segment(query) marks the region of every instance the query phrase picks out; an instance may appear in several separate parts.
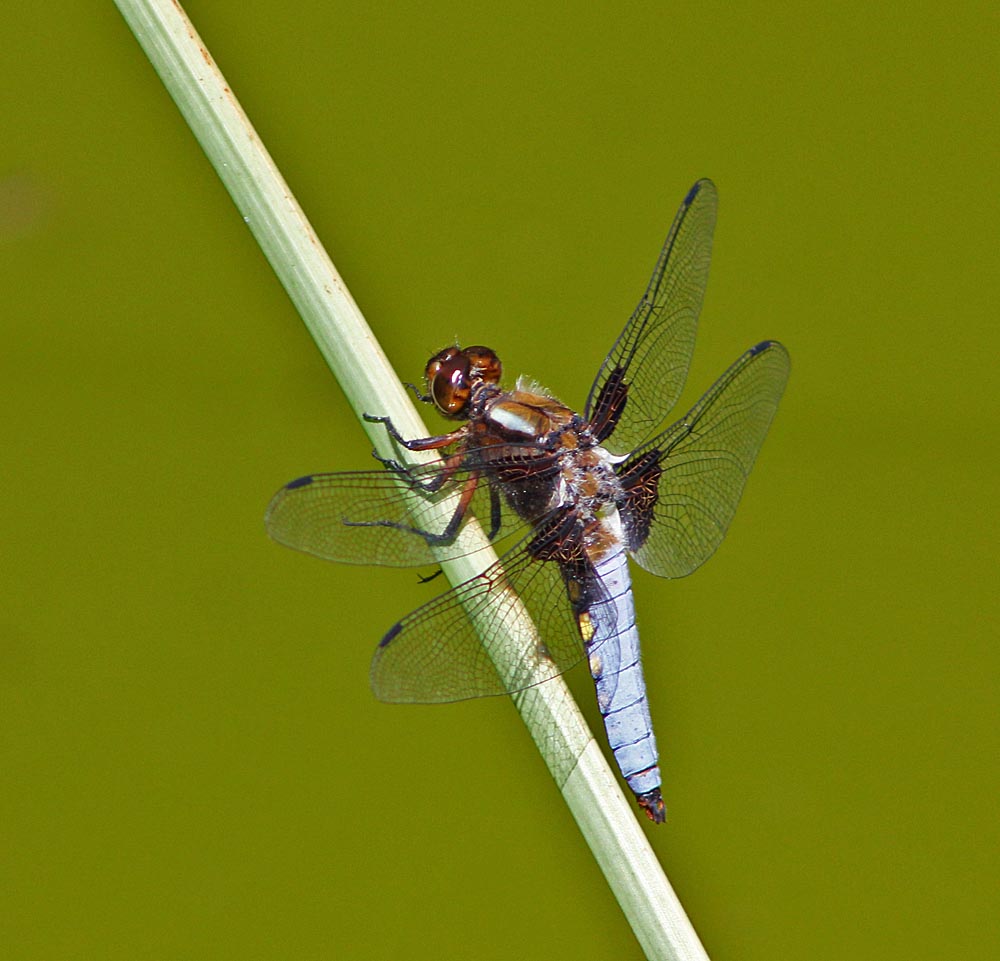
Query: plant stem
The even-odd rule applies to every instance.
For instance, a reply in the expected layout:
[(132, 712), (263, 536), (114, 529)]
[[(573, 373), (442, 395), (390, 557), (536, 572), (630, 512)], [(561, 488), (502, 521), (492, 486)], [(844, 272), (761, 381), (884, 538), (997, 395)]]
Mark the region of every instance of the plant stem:
[[(119, 8), (220, 177), (302, 317), (356, 412), (373, 411), (388, 415), (403, 434), (414, 438), (428, 433), (354, 301), (202, 41), (175, 0), (115, 0)], [(707, 961), (707, 955), (646, 840), (632, 809), (564, 683), (557, 679), (519, 693), (513, 698), (648, 958)], [(487, 550), (441, 564), (453, 584), (480, 573), (494, 559)], [(386, 445), (385, 432), (377, 425), (364, 424), (376, 445)], [(516, 627), (511, 644), (533, 632), (530, 624)]]

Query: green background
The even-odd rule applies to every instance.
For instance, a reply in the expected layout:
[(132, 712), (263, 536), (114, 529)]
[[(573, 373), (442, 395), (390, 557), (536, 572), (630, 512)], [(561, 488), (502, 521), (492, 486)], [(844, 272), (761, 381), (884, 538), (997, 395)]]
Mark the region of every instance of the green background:
[[(404, 380), (418, 378), (428, 353), (454, 341), (486, 343), (573, 406), (581, 404), (600, 360), (641, 293), (675, 208), (697, 176), (712, 176), (722, 196), (713, 271), (685, 405), (752, 342), (778, 337), (791, 349), (793, 378), (725, 546), (695, 577), (675, 583), (635, 576), (670, 819), (649, 837), (713, 959), (998, 957), (997, 445), (998, 161), (996, 20), (988, 4), (830, 5), (379, 6), (213, 0), (187, 8)], [(433, 590), (407, 572), (331, 566), (277, 547), (264, 536), (261, 513), (276, 487), (305, 471), (367, 467), (370, 446), (234, 207), (112, 4), (6, 5), (0, 193), (2, 550), (0, 564), (0, 921), (3, 958), (637, 958), (640, 951), (509, 702), (406, 708), (377, 704), (366, 685), (369, 656), (380, 633)], [(573, 682), (592, 724), (598, 723), (586, 677)]]

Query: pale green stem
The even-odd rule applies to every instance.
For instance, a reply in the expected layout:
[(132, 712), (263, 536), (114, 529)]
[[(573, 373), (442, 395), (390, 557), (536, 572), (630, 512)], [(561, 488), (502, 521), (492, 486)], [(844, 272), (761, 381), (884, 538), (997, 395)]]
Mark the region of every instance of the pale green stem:
[[(200, 143), (305, 322), (355, 410), (387, 413), (405, 436), (426, 436), (427, 432), (351, 296), (208, 51), (175, 0), (115, 0), (119, 8)], [(522, 692), (513, 698), (648, 958), (707, 961), (707, 956), (636, 820), (635, 808), (628, 802), (565, 685), (560, 678)], [(494, 559), (488, 550), (442, 564), (452, 584), (477, 575)], [(528, 622), (514, 627), (509, 644), (517, 646), (534, 633)], [(365, 424), (375, 444), (386, 443), (384, 430)], [(502, 649), (493, 652), (503, 674)]]

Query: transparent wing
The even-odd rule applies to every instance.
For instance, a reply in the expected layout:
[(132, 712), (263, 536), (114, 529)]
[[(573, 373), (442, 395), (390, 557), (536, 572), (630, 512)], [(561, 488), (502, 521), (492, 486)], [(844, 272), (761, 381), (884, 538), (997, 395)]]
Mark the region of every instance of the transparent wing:
[[(370, 678), (375, 695), (383, 701), (427, 703), (452, 701), (518, 691), (547, 680), (570, 669), (585, 656), (577, 625), (558, 562), (537, 560), (533, 546), (536, 534), (524, 539), (484, 573), (461, 584), (407, 615), (386, 634), (374, 656)], [(524, 608), (531, 614), (538, 632), (509, 639), (508, 635)], [(603, 586), (595, 581), (586, 586), (595, 601), (604, 597)], [(502, 676), (494, 665), (491, 652), (502, 656)], [(613, 624), (609, 626), (610, 635), (615, 637)]]
[(724, 373), (686, 416), (635, 453), (637, 458), (656, 451), (662, 471), (648, 537), (634, 552), (635, 559), (644, 569), (663, 577), (680, 577), (689, 574), (711, 556), (723, 538), (736, 509), (747, 478), (772, 421), (787, 380), (790, 364), (786, 349), (778, 342), (766, 341), (748, 350)]
[[(408, 476), (417, 483), (407, 483), (403, 476), (388, 470), (311, 474), (291, 482), (278, 491), (268, 506), (265, 517), (267, 532), (279, 543), (335, 562), (403, 567), (434, 565), (440, 560), (475, 552), (461, 535), (446, 543), (433, 547), (417, 531), (440, 533), (449, 520), (447, 514), (442, 521), (441, 501), (459, 491), (474, 468), (460, 468), (435, 492), (420, 489), (419, 484), (438, 483), (444, 466), (436, 463), (413, 468)], [(478, 518), (487, 534), (491, 529), (496, 515), (489, 493), (488, 477), (481, 476), (468, 513)], [(494, 543), (498, 543), (525, 524), (515, 513), (496, 503), (501, 508)]]
[(717, 207), (717, 192), (711, 180), (703, 179), (694, 184), (678, 210), (644, 295), (605, 360), (590, 391), (584, 412), (589, 422), (602, 417), (604, 405), (625, 404), (615, 429), (603, 443), (614, 454), (628, 453), (650, 436), (676, 404), (685, 383), (694, 347), (698, 319), (707, 282)]

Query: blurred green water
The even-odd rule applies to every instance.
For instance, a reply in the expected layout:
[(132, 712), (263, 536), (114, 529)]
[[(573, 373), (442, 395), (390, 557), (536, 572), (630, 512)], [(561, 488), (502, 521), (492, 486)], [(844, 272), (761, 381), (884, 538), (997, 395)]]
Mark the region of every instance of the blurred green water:
[[(776, 336), (792, 350), (793, 379), (726, 544), (694, 578), (672, 584), (637, 574), (638, 605), (671, 819), (651, 839), (712, 957), (996, 957), (997, 599), (996, 225), (996, 71), (984, 8), (911, 7), (903, 19), (866, 8), (662, 7), (474, 12), (465, 7), (335, 9), (315, 2), (288, 12), (256, 1), (187, 7), (404, 379), (417, 377), (429, 352), (455, 339), (494, 345), (511, 375), (527, 372), (575, 405), (641, 291), (676, 204), (696, 176), (712, 175), (722, 194), (713, 270), (687, 402), (751, 342)], [(1, 463), (6, 487), (0, 619), (0, 908), (7, 958), (638, 957), (638, 949), (510, 706), (504, 703), (397, 709), (374, 703), (365, 680), (371, 648), (388, 624), (428, 595), (409, 573), (334, 568), (277, 548), (262, 535), (262, 509), (277, 486), (303, 471), (367, 466), (368, 446), (259, 252), (114, 8), (70, 3), (55, 12), (6, 11), (19, 54), (4, 61), (6, 137), (0, 167), (0, 276), (4, 288)], [(585, 677), (575, 685), (597, 724)]]

